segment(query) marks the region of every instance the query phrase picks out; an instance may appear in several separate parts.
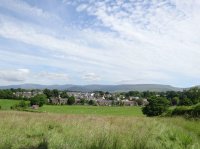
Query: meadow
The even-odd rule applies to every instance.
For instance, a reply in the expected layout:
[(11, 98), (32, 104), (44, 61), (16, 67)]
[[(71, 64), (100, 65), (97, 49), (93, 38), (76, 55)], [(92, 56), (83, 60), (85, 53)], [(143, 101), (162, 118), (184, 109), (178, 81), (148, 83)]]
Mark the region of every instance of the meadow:
[(12, 106), (19, 103), (21, 101), (17, 100), (13, 100), (5, 99), (0, 99), (0, 105), (2, 110), (9, 110), (11, 106)]
[(79, 106), (54, 106), (46, 105), (40, 109), (41, 113), (13, 111), (6, 109), (3, 105), (9, 105), (9, 101), (3, 104), (0, 99), (0, 104), (3, 110), (0, 110), (0, 149), (85, 149), (83, 148), (90, 149), (200, 149), (200, 121), (191, 119), (189, 120), (179, 117), (157, 117), (149, 118), (142, 115), (140, 107), (99, 107), (85, 106), (87, 107)]
[(79, 105), (69, 106), (65, 105), (61, 106), (49, 105), (45, 105), (38, 110), (41, 112), (59, 113), (66, 114), (86, 114), (93, 115), (116, 116), (143, 116), (142, 112), (140, 107), (117, 107), (99, 106), (83, 106)]
[[(68, 106), (70, 105), (44, 105), (43, 107), (39, 108), (40, 109), (35, 111), (38, 112), (44, 112), (51, 113), (70, 114), (86, 114), (93, 115), (118, 116), (143, 116), (142, 112), (140, 107), (117, 107), (99, 106), (88, 106), (74, 105)], [(10, 107), (20, 102), (17, 100), (10, 100), (0, 99), (0, 105), (3, 111), (4, 110), (10, 110)]]

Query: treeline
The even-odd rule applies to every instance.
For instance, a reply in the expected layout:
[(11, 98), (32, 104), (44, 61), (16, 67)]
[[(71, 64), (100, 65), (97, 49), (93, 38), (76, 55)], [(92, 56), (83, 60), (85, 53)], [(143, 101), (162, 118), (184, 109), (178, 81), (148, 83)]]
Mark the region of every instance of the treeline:
[[(173, 91), (161, 92), (157, 92), (143, 91), (145, 92), (132, 91), (120, 93), (118, 93), (118, 96), (121, 96), (127, 98), (127, 99), (132, 96), (136, 97), (149, 99), (153, 97), (161, 97), (166, 98), (169, 102), (170, 105), (175, 106), (189, 106), (194, 105), (200, 102), (200, 88), (195, 87), (188, 90), (180, 91)], [(0, 99), (18, 99), (20, 100), (25, 98), (26, 100), (26, 97), (18, 96), (16, 96), (16, 93), (19, 92), (32, 92), (41, 91), (39, 90), (28, 90), (22, 89), (18, 88), (20, 89), (8, 89), (0, 90)], [(60, 91), (56, 89), (51, 90), (47, 89), (44, 89), (43, 92), (47, 97), (48, 99), (52, 97), (57, 97), (60, 95), (61, 98), (69, 98), (69, 96), (67, 93), (67, 91)], [(105, 92), (99, 91), (99, 94), (102, 95), (110, 94), (109, 92)], [(116, 95), (112, 94), (112, 95), (110, 98), (116, 97)]]
[(179, 106), (173, 109), (169, 109), (166, 113), (165, 115), (168, 116), (179, 116), (183, 115), (187, 117), (200, 117), (200, 103), (192, 106)]
[[(161, 93), (154, 96), (148, 97), (148, 101), (150, 103), (143, 108), (143, 113), (148, 116), (157, 116), (161, 115), (170, 116), (175, 116), (180, 115), (192, 117), (200, 117), (200, 88), (195, 87), (188, 90), (184, 90), (183, 92), (176, 92), (172, 91), (164, 93)], [(172, 109), (172, 106), (176, 106), (175, 108), (173, 107)]]
[(24, 100), (28, 100), (28, 98), (24, 96), (19, 95), (18, 97), (16, 94), (18, 92), (33, 92), (31, 93), (35, 92), (39, 92), (41, 90), (37, 89), (31, 90), (22, 89), (20, 88), (16, 89), (10, 88), (12, 89), (1, 89), (0, 92), (0, 99), (9, 99)]
[(181, 106), (186, 105), (184, 106), (189, 106), (194, 105), (200, 102), (200, 88), (196, 87), (190, 89), (182, 91), (176, 91), (158, 92), (154, 92), (146, 91), (144, 92), (132, 91), (125, 93), (120, 93), (122, 94), (126, 96), (126, 97), (135, 96), (149, 99), (153, 97), (161, 97), (166, 98), (169, 102), (169, 104), (175, 106), (173, 105)]

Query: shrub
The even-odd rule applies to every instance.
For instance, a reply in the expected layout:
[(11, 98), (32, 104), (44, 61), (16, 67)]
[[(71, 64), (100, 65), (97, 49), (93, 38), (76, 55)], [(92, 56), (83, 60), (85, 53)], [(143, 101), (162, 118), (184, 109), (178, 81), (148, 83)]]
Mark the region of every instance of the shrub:
[(91, 105), (96, 105), (96, 101), (92, 100), (89, 100), (88, 104)]
[(73, 105), (75, 102), (75, 98), (76, 97), (72, 96), (68, 98), (67, 104), (69, 105)]
[(193, 112), (193, 114), (192, 112), (193, 116), (198, 117), (200, 117), (200, 103), (198, 104), (195, 106), (194, 105)]
[(151, 98), (148, 100), (149, 104), (145, 106), (142, 110), (143, 114), (147, 115), (148, 116), (156, 116), (160, 115), (165, 112), (166, 112), (169, 106), (169, 102), (166, 98), (162, 97), (154, 97), (152, 98)]
[(83, 105), (87, 102), (86, 101), (83, 97), (81, 100), (80, 98), (80, 104)]
[(184, 98), (179, 101), (179, 105), (188, 106), (192, 105), (192, 101), (188, 98)]
[(19, 103), (11, 106), (10, 109), (15, 110), (25, 110), (28, 106), (28, 104), (23, 100), (22, 99)]
[(172, 111), (172, 115), (191, 115), (192, 109), (191, 107), (187, 106), (180, 106), (178, 107), (177, 107)]
[(1, 106), (0, 104), (0, 111), (2, 107)]
[(22, 108), (26, 108), (28, 106), (24, 100), (21, 100), (18, 105), (18, 106)]
[(174, 107), (174, 105), (178, 105), (180, 100), (179, 97), (174, 97), (171, 99), (171, 103)]
[(171, 115), (174, 116), (172, 115), (177, 115), (182, 116), (180, 115), (184, 116), (195, 117), (200, 117), (200, 103), (194, 106), (181, 106), (177, 107), (172, 111)]
[(30, 99), (30, 103), (31, 107), (33, 105), (39, 105), (39, 107), (43, 106), (43, 104), (47, 103), (47, 99), (46, 95), (42, 94), (39, 94), (35, 96)]

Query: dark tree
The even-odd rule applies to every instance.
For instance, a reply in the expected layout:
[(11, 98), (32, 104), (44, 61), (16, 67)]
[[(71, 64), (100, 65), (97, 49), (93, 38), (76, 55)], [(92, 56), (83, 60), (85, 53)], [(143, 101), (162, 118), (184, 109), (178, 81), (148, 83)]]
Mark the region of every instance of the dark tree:
[(171, 100), (171, 105), (173, 105), (174, 106), (179, 104), (180, 99), (177, 97), (173, 97)]
[(81, 100), (80, 98), (80, 102), (83, 106), (86, 102), (86, 99), (82, 98)]
[(47, 96), (47, 98), (53, 97), (52, 96), (51, 90), (47, 89), (44, 89), (43, 93)]
[(59, 91), (57, 89), (53, 89), (52, 92), (52, 96), (54, 97), (58, 97), (59, 95)]
[(188, 98), (182, 98), (181, 100), (180, 98), (179, 105), (189, 106), (192, 105), (192, 101)]
[(93, 100), (89, 100), (88, 104), (91, 105), (95, 105), (97, 103)]
[(61, 98), (69, 98), (69, 94), (68, 96), (67, 91), (63, 91), (60, 95)]
[(148, 99), (149, 104), (144, 107), (142, 111), (144, 112), (142, 113), (148, 116), (156, 116), (160, 115), (167, 110), (169, 106), (169, 102), (166, 98), (162, 97), (155, 97)]
[(67, 104), (69, 105), (73, 105), (75, 102), (75, 97), (74, 96), (70, 96), (68, 99)]
[(33, 105), (39, 105), (40, 107), (44, 105), (43, 104), (47, 103), (47, 98), (45, 94), (39, 94), (35, 96), (30, 99), (30, 104)]

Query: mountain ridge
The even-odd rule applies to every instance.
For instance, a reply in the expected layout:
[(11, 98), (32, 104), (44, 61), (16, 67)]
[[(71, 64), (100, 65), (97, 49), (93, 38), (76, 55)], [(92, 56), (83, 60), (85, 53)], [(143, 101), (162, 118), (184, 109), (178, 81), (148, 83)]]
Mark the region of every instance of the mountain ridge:
[(156, 84), (129, 84), (111, 85), (102, 85), (98, 84), (84, 85), (75, 85), (71, 84), (59, 85), (50, 85), (32, 84), (20, 84), (18, 85), (12, 85), (4, 86), (0, 86), (0, 89), (8, 89), (12, 88), (17, 89), (17, 88), (28, 89), (46, 89), (44, 88), (53, 89), (65, 90), (74, 91), (88, 92), (95, 91), (102, 91), (115, 92), (119, 92), (136, 91), (159, 91), (157, 92), (166, 91), (182, 91), (184, 88), (175, 87), (170, 85)]

